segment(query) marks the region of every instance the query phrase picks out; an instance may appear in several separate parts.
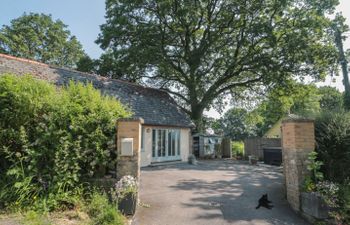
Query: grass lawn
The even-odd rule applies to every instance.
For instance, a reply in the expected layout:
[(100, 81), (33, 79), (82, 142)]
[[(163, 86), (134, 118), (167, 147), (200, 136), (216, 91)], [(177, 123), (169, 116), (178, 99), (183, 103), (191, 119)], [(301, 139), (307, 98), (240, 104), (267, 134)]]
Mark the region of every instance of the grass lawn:
[(79, 210), (69, 210), (71, 211), (57, 212), (49, 213), (45, 215), (41, 215), (34, 212), (28, 212), (24, 214), (18, 213), (0, 214), (0, 224), (3, 225), (81, 225), (90, 224), (91, 222), (90, 218), (86, 213)]

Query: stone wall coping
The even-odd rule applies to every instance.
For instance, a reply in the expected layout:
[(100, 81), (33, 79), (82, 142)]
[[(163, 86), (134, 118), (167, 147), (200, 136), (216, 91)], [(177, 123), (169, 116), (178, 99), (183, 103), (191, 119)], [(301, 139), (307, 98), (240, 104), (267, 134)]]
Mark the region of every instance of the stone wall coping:
[(144, 119), (139, 117), (140, 118), (122, 118), (118, 119), (118, 122), (140, 122), (142, 124), (144, 123)]

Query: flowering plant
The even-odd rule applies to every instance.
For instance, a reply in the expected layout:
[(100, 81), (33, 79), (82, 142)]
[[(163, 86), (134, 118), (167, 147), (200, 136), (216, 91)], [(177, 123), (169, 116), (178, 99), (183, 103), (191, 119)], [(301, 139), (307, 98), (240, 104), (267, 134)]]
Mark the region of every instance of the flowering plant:
[(339, 190), (339, 185), (330, 181), (321, 181), (316, 184), (316, 191), (323, 197), (327, 204), (331, 207), (338, 207), (338, 198), (337, 198)]
[(115, 184), (114, 188), (112, 188), (111, 193), (114, 200), (122, 199), (127, 195), (131, 193), (132, 194), (136, 194), (138, 190), (138, 184), (137, 180), (133, 176), (127, 175), (125, 176), (124, 176), (116, 183)]

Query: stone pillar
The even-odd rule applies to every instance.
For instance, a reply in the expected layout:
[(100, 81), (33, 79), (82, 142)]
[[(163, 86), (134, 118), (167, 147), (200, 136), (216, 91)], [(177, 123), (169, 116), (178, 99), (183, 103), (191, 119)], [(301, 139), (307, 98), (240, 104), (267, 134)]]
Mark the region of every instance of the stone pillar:
[(314, 124), (313, 120), (303, 119), (287, 119), (282, 122), (282, 145), (283, 167), (285, 179), (286, 196), (289, 203), (294, 210), (300, 211), (300, 200), (301, 190), (305, 177), (310, 174), (307, 168), (307, 159), (309, 153), (315, 150), (315, 143)]
[[(121, 119), (117, 121), (117, 133), (116, 137), (117, 149), (117, 170), (116, 172), (118, 181), (122, 177), (126, 175), (130, 175), (134, 177), (138, 180), (140, 175), (141, 145), (141, 133), (142, 125), (144, 121), (140, 118), (134, 118), (130, 119)], [(132, 155), (122, 155), (122, 140), (132, 140)]]

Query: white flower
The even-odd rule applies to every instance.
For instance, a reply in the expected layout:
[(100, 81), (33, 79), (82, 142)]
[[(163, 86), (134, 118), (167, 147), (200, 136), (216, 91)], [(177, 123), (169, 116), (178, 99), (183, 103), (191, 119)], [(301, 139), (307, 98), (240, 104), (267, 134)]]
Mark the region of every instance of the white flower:
[(122, 196), (128, 193), (135, 192), (137, 192), (138, 185), (137, 180), (133, 177), (129, 175), (122, 177), (115, 185), (114, 190), (111, 191), (114, 192), (116, 196)]

